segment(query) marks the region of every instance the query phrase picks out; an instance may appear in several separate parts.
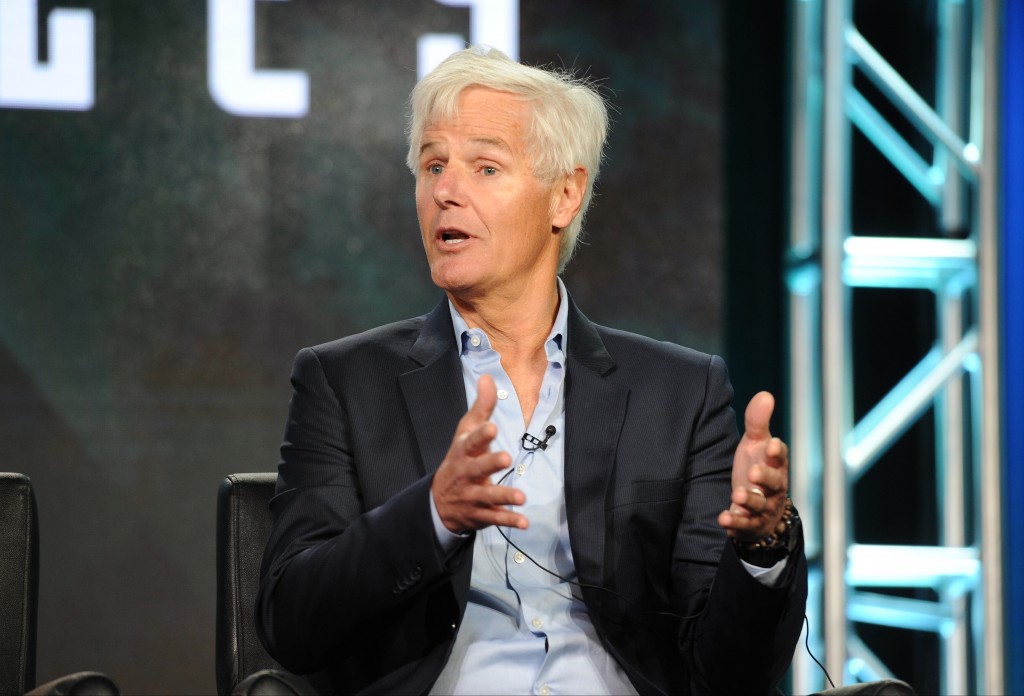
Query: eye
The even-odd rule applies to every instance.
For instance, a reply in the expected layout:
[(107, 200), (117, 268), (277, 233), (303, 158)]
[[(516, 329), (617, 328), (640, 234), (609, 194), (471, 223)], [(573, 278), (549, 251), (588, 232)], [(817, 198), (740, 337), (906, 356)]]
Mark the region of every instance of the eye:
[(443, 166), (435, 163), (427, 166), (428, 173), (435, 175), (440, 175), (443, 171)]
[(492, 176), (497, 173), (497, 169), (495, 167), (485, 166), (480, 169), (485, 176)]

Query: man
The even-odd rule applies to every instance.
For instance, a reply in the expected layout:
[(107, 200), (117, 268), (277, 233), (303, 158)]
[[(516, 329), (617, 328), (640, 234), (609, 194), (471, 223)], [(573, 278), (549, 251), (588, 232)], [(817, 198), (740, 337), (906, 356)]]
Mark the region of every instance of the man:
[(430, 314), (299, 352), (292, 377), (294, 387), (256, 617), (265, 646), (284, 666), (298, 673), (327, 669), (335, 691), (346, 693), (769, 693), (789, 664), (805, 612), (806, 570), (798, 521), (787, 501), (788, 459), (785, 444), (768, 434), (773, 398), (759, 393), (746, 409), (746, 436), (738, 438), (725, 366), (719, 358), (592, 324), (573, 304), (557, 275), (572, 253), (597, 174), (607, 126), (606, 106), (593, 88), (567, 76), (523, 66), (493, 50), (471, 49), (455, 54), (419, 83), (413, 93), (408, 163), (415, 174), (417, 214), (432, 279), (447, 296)]

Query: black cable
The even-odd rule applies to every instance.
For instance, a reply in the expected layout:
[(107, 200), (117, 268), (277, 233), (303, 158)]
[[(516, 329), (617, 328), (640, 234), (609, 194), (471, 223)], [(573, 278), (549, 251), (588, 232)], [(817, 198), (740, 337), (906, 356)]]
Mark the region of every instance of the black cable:
[[(661, 615), (683, 620), (690, 620), (699, 617), (703, 611), (687, 616), (680, 615), (673, 612), (644, 609), (623, 595), (609, 588), (569, 579), (543, 566), (517, 545), (502, 531), (501, 527), (495, 526), (497, 530), (510, 546), (519, 552), (539, 569), (551, 575), (565, 583), (584, 589), (591, 589), (609, 593), (632, 607), (638, 612), (649, 615)], [(651, 627), (645, 627), (649, 630), (655, 631)]]
[[(608, 588), (600, 586), (583, 583), (566, 578), (540, 564), (517, 545), (502, 531), (500, 526), (495, 527), (508, 544), (518, 551), (540, 569), (566, 583), (582, 588), (588, 588), (607, 592), (617, 597), (631, 606), (635, 609), (644, 614), (668, 616), (682, 620), (694, 619), (700, 616), (703, 611), (689, 616), (682, 616), (672, 612), (654, 611), (643, 609), (624, 596)], [(829, 684), (830, 688), (834, 689), (835, 685), (823, 663), (813, 654), (809, 642), (809, 636), (810, 632), (808, 616), (804, 614), (804, 622), (806, 627), (805, 636), (805, 648), (809, 656), (821, 670)], [(642, 626), (653, 632), (655, 630), (647, 626)]]
[[(698, 618), (704, 611), (687, 616), (683, 616), (672, 612), (647, 610), (640, 607), (626, 597), (615, 591), (602, 586), (579, 582), (565, 577), (545, 567), (524, 551), (507, 536), (500, 526), (494, 526), (508, 544), (541, 570), (566, 583), (584, 589), (591, 589), (606, 592), (616, 597), (629, 605), (642, 614), (667, 616), (684, 621)], [(833, 681), (825, 667), (812, 652), (809, 641), (810, 628), (808, 616), (804, 614), (804, 622), (806, 627), (805, 636), (805, 648), (809, 656), (822, 671), (831, 688), (836, 688)], [(513, 470), (510, 469), (495, 485), (501, 485)], [(647, 626), (642, 626), (653, 632), (655, 630)]]
[[(584, 589), (591, 589), (606, 592), (621, 600), (640, 613), (648, 615), (658, 615), (671, 617), (683, 621), (691, 620), (697, 618), (703, 613), (703, 609), (698, 613), (686, 616), (667, 611), (652, 610), (644, 609), (620, 593), (605, 587), (581, 582), (567, 578), (547, 568), (538, 562), (511, 540), (505, 533), (500, 526), (494, 526), (509, 545), (521, 554), (538, 568), (565, 583)], [(510, 469), (507, 473), (500, 478), (496, 485), (501, 485), (514, 469)], [(653, 632), (654, 628), (643, 626)]]
[(809, 642), (810, 629), (807, 615), (805, 613), (804, 620), (806, 629), (805, 634), (805, 648), (808, 654), (823, 672), (831, 688), (835, 689), (835, 685), (825, 667), (812, 652)]

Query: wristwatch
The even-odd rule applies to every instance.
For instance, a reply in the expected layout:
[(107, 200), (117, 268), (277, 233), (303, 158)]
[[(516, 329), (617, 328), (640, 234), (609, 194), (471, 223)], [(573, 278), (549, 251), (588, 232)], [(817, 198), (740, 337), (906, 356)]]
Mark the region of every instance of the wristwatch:
[(752, 565), (767, 568), (772, 566), (787, 557), (795, 551), (800, 538), (801, 520), (791, 500), (787, 497), (782, 517), (776, 528), (775, 532), (755, 542), (743, 542), (733, 538), (733, 543), (740, 559)]

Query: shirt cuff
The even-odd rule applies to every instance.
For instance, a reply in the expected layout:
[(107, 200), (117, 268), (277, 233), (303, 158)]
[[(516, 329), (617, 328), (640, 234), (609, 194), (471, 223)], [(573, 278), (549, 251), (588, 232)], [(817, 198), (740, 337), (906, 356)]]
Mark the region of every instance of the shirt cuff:
[(444, 554), (447, 555), (454, 551), (459, 544), (470, 536), (469, 534), (457, 534), (450, 531), (443, 523), (437, 510), (435, 501), (431, 491), (429, 498), (431, 515), (433, 522), (436, 537)]
[[(775, 587), (778, 583), (780, 577), (787, 566), (788, 558), (784, 558), (774, 565), (766, 568), (753, 565), (740, 559), (743, 565), (753, 578), (766, 587)], [(449, 531), (441, 524), (445, 532)]]

